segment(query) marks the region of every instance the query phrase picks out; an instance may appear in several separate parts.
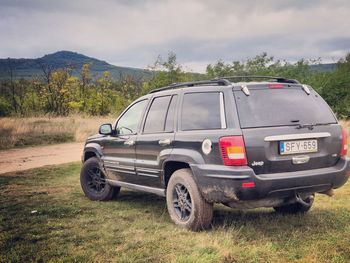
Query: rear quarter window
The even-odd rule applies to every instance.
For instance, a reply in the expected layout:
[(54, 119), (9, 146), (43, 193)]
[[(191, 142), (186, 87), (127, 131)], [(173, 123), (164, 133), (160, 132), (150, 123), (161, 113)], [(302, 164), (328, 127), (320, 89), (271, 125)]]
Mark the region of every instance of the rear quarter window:
[(204, 92), (202, 93), (188, 93), (184, 94), (182, 107), (181, 118), (181, 128), (183, 131), (192, 130), (217, 129), (221, 129), (220, 110), (220, 97), (219, 92)]

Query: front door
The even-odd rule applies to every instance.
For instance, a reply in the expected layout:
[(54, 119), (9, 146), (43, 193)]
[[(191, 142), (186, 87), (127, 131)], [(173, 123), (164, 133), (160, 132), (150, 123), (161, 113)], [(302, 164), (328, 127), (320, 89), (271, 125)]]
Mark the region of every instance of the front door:
[(118, 120), (115, 127), (116, 135), (107, 136), (104, 141), (103, 150), (103, 155), (102, 159), (109, 179), (114, 180), (131, 183), (137, 183), (135, 168), (136, 153), (135, 148), (137, 132), (144, 111), (147, 104), (148, 100), (141, 100), (131, 105), (122, 115)]

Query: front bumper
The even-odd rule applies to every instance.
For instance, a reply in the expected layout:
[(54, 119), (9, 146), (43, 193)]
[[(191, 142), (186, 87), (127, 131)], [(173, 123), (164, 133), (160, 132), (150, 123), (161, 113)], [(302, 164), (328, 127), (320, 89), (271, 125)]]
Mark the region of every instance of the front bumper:
[[(269, 174), (262, 174), (256, 175), (253, 170), (249, 166), (236, 167), (220, 165), (190, 165), (196, 182), (203, 197), (210, 202), (218, 202), (225, 203), (233, 201), (246, 200), (258, 200), (266, 198), (282, 198), (294, 196), (297, 193), (308, 193), (323, 192), (332, 189), (338, 188), (346, 183), (349, 177), (347, 174), (350, 170), (350, 160), (347, 158), (341, 158), (335, 166), (326, 168), (301, 171)], [(243, 182), (254, 182), (255, 186), (247, 188), (242, 187)]]

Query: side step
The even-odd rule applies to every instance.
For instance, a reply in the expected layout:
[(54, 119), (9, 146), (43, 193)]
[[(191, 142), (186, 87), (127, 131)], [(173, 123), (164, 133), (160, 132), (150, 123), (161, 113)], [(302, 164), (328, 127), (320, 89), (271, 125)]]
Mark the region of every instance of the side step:
[(166, 196), (166, 192), (165, 189), (163, 189), (151, 187), (139, 185), (123, 182), (118, 181), (114, 180), (106, 179), (106, 180), (110, 185), (115, 186), (123, 187), (134, 190), (146, 192), (155, 194), (159, 196), (165, 197)]

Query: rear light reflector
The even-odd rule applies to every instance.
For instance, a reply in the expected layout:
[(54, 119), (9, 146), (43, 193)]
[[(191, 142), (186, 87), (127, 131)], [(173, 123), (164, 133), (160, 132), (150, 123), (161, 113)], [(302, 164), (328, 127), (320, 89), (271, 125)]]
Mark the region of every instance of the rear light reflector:
[(255, 183), (253, 182), (243, 182), (242, 185), (243, 188), (250, 188), (255, 187)]
[(243, 136), (232, 136), (228, 137), (224, 137), (220, 138), (219, 145), (221, 154), (224, 164), (224, 165), (231, 166), (240, 166), (247, 165), (247, 161)]
[(284, 88), (284, 85), (282, 84), (277, 83), (279, 84), (270, 84), (267, 86), (271, 89), (279, 89)]
[(340, 156), (345, 156), (347, 155), (348, 145), (348, 138), (346, 130), (343, 127), (342, 129), (342, 145), (341, 149)]

